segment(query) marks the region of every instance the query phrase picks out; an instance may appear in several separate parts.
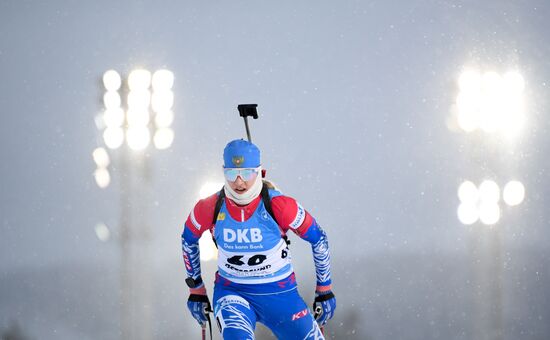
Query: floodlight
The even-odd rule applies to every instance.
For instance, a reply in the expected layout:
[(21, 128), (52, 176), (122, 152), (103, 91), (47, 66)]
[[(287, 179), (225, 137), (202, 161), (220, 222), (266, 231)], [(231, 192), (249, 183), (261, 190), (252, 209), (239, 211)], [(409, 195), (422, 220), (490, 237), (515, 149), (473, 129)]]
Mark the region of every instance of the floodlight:
[(103, 82), (104, 86), (107, 91), (116, 91), (120, 88), (122, 83), (120, 74), (117, 71), (113, 70), (109, 70), (104, 73), (103, 78)]
[(476, 186), (473, 182), (469, 181), (464, 181), (459, 187), (458, 192), (458, 196), (461, 202), (464, 203), (471, 205), (475, 205), (478, 202), (479, 196), (478, 190)]
[(147, 89), (135, 89), (137, 90), (132, 90), (128, 93), (127, 102), (129, 108), (148, 109), (151, 102), (151, 92)]
[(173, 106), (174, 102), (174, 93), (170, 90), (164, 90), (162, 91), (155, 91), (152, 96), (151, 104), (153, 111), (158, 112), (171, 110)]
[(514, 137), (520, 131), (524, 121), (524, 106), (522, 94), (525, 84), (523, 77), (516, 71), (510, 71), (502, 76), (493, 71), (487, 72), (482, 75), (478, 71), (469, 70), (461, 74), (458, 80), (459, 92), (456, 100), (457, 112), (457, 122), (460, 128), (467, 132), (471, 132), (479, 128), (488, 133), (500, 132), (507, 137)]
[(502, 80), (501, 76), (497, 73), (493, 71), (489, 71), (489, 72), (484, 73), (482, 77), (482, 92), (486, 94), (492, 95), (493, 94), (497, 94), (500, 92), (502, 84)]
[(96, 164), (98, 168), (105, 168), (109, 165), (110, 161), (109, 156), (106, 150), (102, 147), (99, 147), (94, 150), (92, 154), (94, 161)]
[(157, 128), (170, 127), (173, 122), (174, 118), (174, 114), (172, 110), (167, 110), (165, 111), (161, 111), (156, 113), (155, 118), (155, 124)]
[(478, 118), (476, 114), (476, 112), (469, 112), (459, 111), (458, 114), (457, 119), (459, 127), (466, 132), (471, 132), (478, 128)]
[(173, 86), (174, 80), (174, 76), (172, 72), (168, 70), (164, 69), (160, 69), (162, 70), (158, 70), (153, 74), (152, 79), (152, 86), (155, 91), (160, 90), (168, 90), (172, 88)]
[(498, 203), (500, 196), (500, 189), (497, 183), (491, 180), (485, 180), (480, 184), (479, 189), (479, 195), (481, 203)]
[(124, 121), (124, 112), (122, 108), (120, 107), (116, 107), (118, 108), (109, 109), (105, 110), (104, 114), (103, 115), (103, 120), (106, 127), (120, 127), (123, 125)]
[(149, 88), (151, 83), (151, 75), (150, 71), (143, 69), (136, 69), (138, 70), (133, 70), (130, 74), (128, 78), (128, 83), (130, 90), (144, 90)]
[(458, 115), (457, 117), (459, 126), (468, 133), (478, 128), (479, 122), (479, 108), (481, 99), (480, 92), (471, 90), (469, 91), (461, 91), (457, 97), (456, 102), (458, 110)]
[(525, 188), (523, 184), (519, 181), (509, 181), (505, 186), (503, 192), (503, 198), (504, 202), (510, 206), (518, 205), (524, 201), (525, 195)]
[(98, 223), (95, 227), (95, 231), (96, 235), (100, 241), (105, 242), (107, 242), (110, 238), (111, 234), (109, 228), (103, 223)]
[(458, 82), (460, 91), (465, 92), (480, 92), (481, 88), (481, 77), (480, 73), (472, 70), (470, 70), (462, 73), (459, 78)]
[(505, 135), (511, 137), (515, 136), (520, 132), (523, 127), (525, 123), (525, 105), (523, 96), (519, 93), (509, 93), (505, 94), (506, 100), (502, 106), (501, 115), (501, 124), (500, 128)]
[(103, 97), (104, 105), (106, 109), (115, 109), (120, 107), (121, 105), (121, 98), (119, 93), (114, 91), (109, 91), (105, 93)]
[(506, 92), (510, 93), (519, 94), (524, 90), (525, 84), (524, 78), (516, 71), (508, 71), (503, 77), (503, 85)]
[(126, 133), (126, 137), (127, 143), (130, 148), (135, 151), (140, 151), (144, 149), (149, 145), (150, 141), (150, 133), (148, 127), (144, 126), (129, 126)]
[(94, 173), (94, 177), (98, 186), (103, 189), (107, 187), (110, 183), (110, 175), (107, 169), (105, 168), (97, 168)]
[(480, 109), (479, 122), (480, 128), (486, 132), (491, 133), (495, 132), (499, 126), (501, 117), (500, 116), (500, 112), (501, 104), (500, 102), (501, 98), (494, 98), (489, 96), (485, 96), (482, 100), (480, 104)]
[(174, 139), (174, 132), (172, 129), (168, 128), (160, 128), (155, 132), (154, 139), (154, 144), (157, 149), (161, 150), (166, 149), (171, 146), (172, 143)]
[(127, 113), (127, 118), (128, 126), (131, 127), (139, 126), (143, 126), (143, 127), (148, 125), (150, 120), (150, 114), (148, 110), (143, 108), (130, 108)]
[(457, 107), (460, 111), (469, 114), (478, 114), (481, 99), (480, 92), (460, 92), (457, 97), (456, 101)]
[(510, 137), (514, 137), (518, 135), (521, 131), (525, 124), (525, 117), (517, 112), (511, 112), (508, 114), (504, 113), (502, 119), (500, 129), (505, 136)]
[(497, 223), (500, 218), (500, 208), (496, 202), (487, 202), (489, 203), (482, 202), (479, 207), (479, 218), (482, 223), (488, 225), (493, 225)]
[(122, 128), (116, 127), (108, 127), (104, 130), (103, 137), (106, 146), (111, 149), (115, 149), (119, 148), (122, 144), (124, 140), (124, 132)]
[(470, 225), (474, 223), (478, 220), (479, 216), (479, 212), (476, 205), (470, 203), (466, 203), (462, 202), (459, 206), (457, 210), (457, 214), (460, 221), (462, 223), (466, 225)]

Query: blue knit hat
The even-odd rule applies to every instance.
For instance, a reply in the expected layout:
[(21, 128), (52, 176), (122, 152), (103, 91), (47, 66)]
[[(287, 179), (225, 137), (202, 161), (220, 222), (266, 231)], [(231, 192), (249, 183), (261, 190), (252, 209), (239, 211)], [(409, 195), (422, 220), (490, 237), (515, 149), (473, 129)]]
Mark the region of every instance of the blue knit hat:
[(225, 148), (223, 153), (224, 163), (224, 168), (255, 168), (261, 165), (260, 158), (260, 151), (258, 147), (252, 143), (241, 139), (238, 140), (234, 140), (228, 143)]

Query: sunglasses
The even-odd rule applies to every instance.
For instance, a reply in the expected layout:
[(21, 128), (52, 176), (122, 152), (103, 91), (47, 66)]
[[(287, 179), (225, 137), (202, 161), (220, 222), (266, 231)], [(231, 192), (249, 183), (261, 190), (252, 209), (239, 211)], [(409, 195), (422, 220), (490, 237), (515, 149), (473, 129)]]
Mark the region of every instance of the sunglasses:
[(239, 176), (241, 177), (243, 181), (247, 181), (251, 180), (256, 177), (259, 173), (260, 169), (260, 167), (256, 168), (224, 168), (224, 175), (227, 180), (232, 182), (236, 180)]

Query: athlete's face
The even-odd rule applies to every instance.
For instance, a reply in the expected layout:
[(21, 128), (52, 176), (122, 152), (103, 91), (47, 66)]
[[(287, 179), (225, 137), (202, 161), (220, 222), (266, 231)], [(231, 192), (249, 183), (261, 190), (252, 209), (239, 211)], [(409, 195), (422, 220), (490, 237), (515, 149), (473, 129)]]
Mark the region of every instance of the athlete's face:
[(237, 178), (233, 181), (227, 181), (231, 188), (231, 189), (240, 194), (243, 194), (247, 192), (253, 185), (256, 179), (257, 175), (258, 174), (254, 174), (251, 179), (247, 181), (243, 180), (241, 176), (237, 176)]
[(259, 175), (260, 167), (255, 168), (224, 168), (224, 175), (228, 184), (230, 185), (231, 189), (239, 194), (243, 194), (249, 190), (253, 186), (258, 175)]

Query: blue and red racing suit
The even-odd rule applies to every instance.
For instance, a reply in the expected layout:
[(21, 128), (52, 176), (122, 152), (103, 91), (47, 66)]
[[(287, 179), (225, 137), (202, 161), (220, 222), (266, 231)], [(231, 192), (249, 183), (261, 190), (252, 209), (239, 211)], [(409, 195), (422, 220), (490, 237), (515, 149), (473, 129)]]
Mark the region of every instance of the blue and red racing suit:
[(260, 195), (246, 206), (239, 206), (226, 197), (222, 205), (215, 224), (212, 223), (218, 193), (198, 202), (187, 219), (182, 236), (183, 254), (187, 275), (195, 279), (201, 276), (199, 244), (199, 239), (205, 231), (210, 231), (218, 246), (218, 271), (216, 275), (214, 291), (214, 313), (224, 339), (254, 339), (255, 322), (262, 322), (280, 339), (323, 339), (318, 326), (305, 303), (298, 293), (288, 245), (282, 237), (290, 230), (311, 244), (316, 272), (317, 292), (331, 291), (330, 257), (327, 236), (311, 215), (291, 197), (285, 196), (276, 190), (270, 188), (269, 193), (275, 221), (267, 211)]

